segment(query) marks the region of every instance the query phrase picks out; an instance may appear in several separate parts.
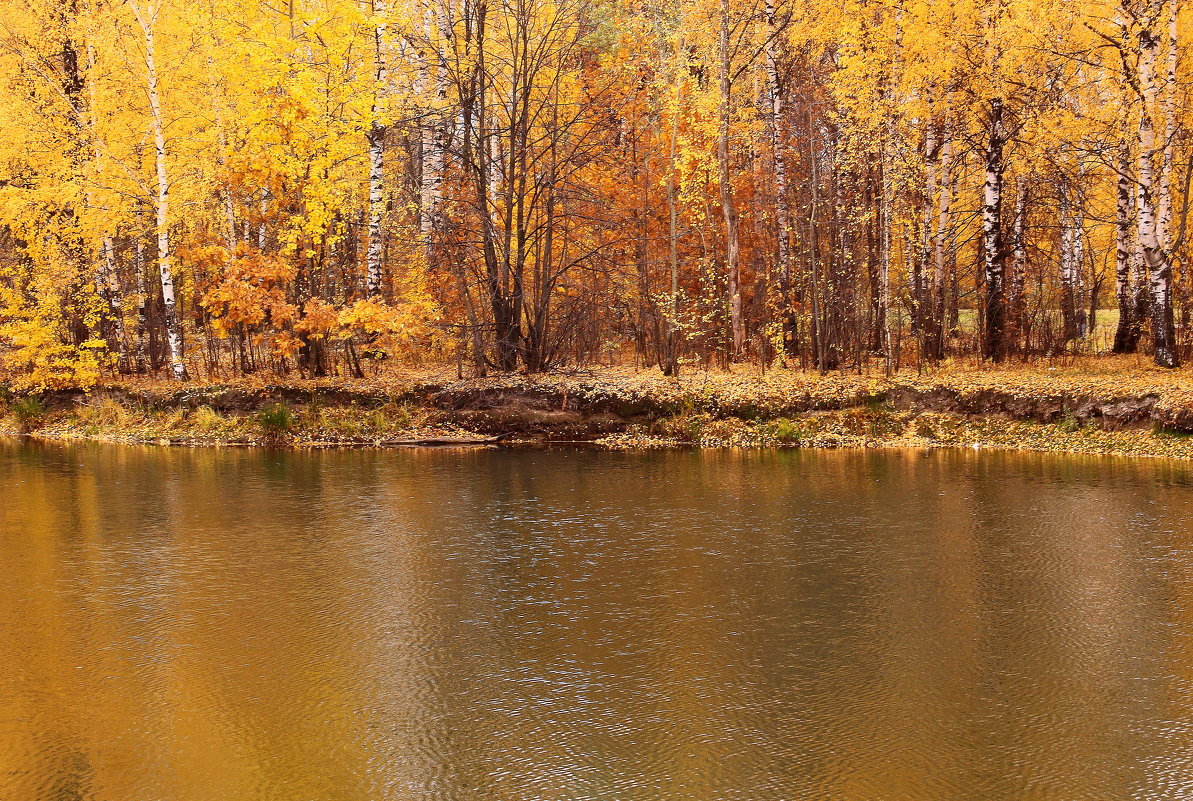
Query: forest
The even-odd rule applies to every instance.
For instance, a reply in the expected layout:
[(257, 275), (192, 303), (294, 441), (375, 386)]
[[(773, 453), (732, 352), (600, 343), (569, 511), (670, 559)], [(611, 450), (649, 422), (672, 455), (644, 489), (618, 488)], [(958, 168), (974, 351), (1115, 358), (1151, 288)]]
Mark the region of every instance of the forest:
[(173, 380), (255, 374), (362, 378), (398, 362), (452, 364), (471, 375), (629, 362), (674, 375), (691, 366), (761, 365), (824, 372), (929, 365), (960, 358), (1000, 364), (1070, 354), (1131, 353), (1170, 369), (1193, 355), (1193, 276), (1185, 267), (1193, 149), (1188, 42), (1193, 15), (1174, 0), (342, 0), (0, 0), (0, 377), (17, 392), (90, 387), (104, 376), (145, 373)]

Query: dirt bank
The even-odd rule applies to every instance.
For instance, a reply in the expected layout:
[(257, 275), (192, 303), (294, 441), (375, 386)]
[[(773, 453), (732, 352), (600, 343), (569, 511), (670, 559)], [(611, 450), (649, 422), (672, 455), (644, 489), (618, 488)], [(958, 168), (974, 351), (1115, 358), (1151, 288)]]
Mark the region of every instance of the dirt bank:
[(371, 381), (313, 380), (211, 382), (181, 386), (141, 379), (109, 383), (87, 392), (59, 392), (32, 399), (10, 398), (0, 431), (58, 438), (80, 437), (180, 444), (250, 444), (265, 441), (303, 446), (490, 443), (495, 436), (503, 442), (595, 442), (615, 448), (683, 444), (710, 446), (971, 445), (1193, 457), (1193, 375), (1115, 363), (1080, 369), (951, 369), (931, 374), (903, 373), (893, 377), (746, 371), (688, 374), (669, 379), (653, 371), (601, 370), (539, 376), (511, 375), (463, 380), (437, 371), (397, 373)]

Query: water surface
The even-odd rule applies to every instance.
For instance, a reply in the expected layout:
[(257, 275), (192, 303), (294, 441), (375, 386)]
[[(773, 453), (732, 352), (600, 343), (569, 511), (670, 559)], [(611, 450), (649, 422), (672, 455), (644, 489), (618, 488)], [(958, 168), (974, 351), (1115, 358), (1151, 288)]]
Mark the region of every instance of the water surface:
[(299, 453), (0, 443), (0, 799), (16, 801), (411, 800), (502, 801), (793, 799), (890, 801), (1183, 799), (1193, 797), (1193, 466), (1163, 462), (982, 452), (827, 452), (364, 451)]

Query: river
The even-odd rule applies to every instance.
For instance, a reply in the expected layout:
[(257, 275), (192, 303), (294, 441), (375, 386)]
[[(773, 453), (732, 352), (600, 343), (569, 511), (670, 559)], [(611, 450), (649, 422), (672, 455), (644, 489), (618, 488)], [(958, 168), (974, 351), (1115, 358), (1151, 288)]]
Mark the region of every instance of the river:
[(444, 800), (459, 801), (793, 801), (1193, 799), (1193, 464), (999, 452), (448, 450), (301, 452), (0, 443), (0, 794), (2, 801)]

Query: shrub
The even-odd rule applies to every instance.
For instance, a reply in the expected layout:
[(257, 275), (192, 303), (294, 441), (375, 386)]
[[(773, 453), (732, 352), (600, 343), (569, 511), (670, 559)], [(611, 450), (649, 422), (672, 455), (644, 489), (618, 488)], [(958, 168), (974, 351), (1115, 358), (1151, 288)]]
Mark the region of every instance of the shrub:
[(202, 433), (207, 433), (221, 431), (225, 426), (227, 420), (209, 405), (201, 405), (192, 412), (189, 417), (190, 426), (196, 431)]
[(295, 415), (289, 407), (281, 403), (275, 403), (261, 409), (256, 416), (256, 420), (267, 440), (273, 442), (281, 441), (289, 434), (294, 427), (295, 421)]
[(764, 428), (766, 435), (778, 442), (784, 444), (797, 444), (803, 436), (803, 432), (796, 422), (788, 418), (778, 418), (767, 424)]
[(1072, 411), (1066, 409), (1063, 415), (1057, 424), (1057, 428), (1064, 433), (1072, 433), (1081, 428), (1081, 424), (1078, 418), (1074, 415)]
[(408, 404), (388, 404), (382, 407), (373, 410), (369, 418), (372, 430), (376, 433), (380, 433), (410, 428), (415, 422), (414, 412)]
[(863, 402), (864, 407), (869, 411), (873, 413), (879, 413), (889, 410), (886, 404), (886, 398), (885, 393), (872, 391), (864, 397)]
[(40, 399), (35, 396), (25, 396), (9, 401), (9, 411), (16, 420), (22, 433), (27, 433), (36, 427), (44, 419), (45, 409)]
[(129, 416), (126, 409), (116, 400), (109, 398), (105, 398), (94, 404), (84, 403), (76, 407), (76, 416), (79, 423), (94, 433), (122, 426), (127, 423)]
[(654, 427), (656, 434), (683, 442), (692, 443), (699, 442), (703, 436), (706, 428), (713, 422), (712, 416), (707, 414), (682, 414), (658, 420)]

